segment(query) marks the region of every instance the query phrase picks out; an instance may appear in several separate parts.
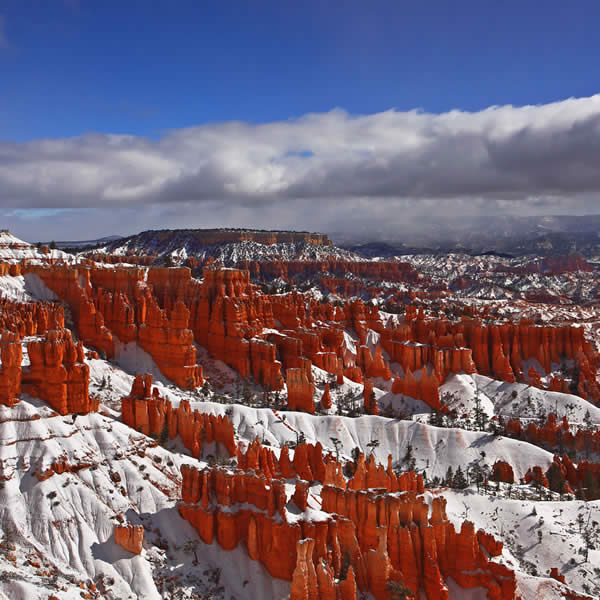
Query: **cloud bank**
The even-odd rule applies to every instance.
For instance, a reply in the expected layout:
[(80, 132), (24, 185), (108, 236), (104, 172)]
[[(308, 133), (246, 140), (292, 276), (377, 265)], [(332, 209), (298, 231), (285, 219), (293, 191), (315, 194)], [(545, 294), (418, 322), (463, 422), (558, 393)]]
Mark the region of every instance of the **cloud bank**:
[[(239, 225), (241, 218), (269, 226), (290, 225), (314, 228), (318, 223), (341, 222), (355, 228), (368, 219), (390, 221), (398, 210), (410, 214), (428, 214), (435, 205), (440, 212), (560, 212), (594, 210), (600, 186), (600, 95), (536, 106), (495, 106), (479, 112), (450, 111), (442, 114), (390, 111), (369, 115), (351, 115), (339, 109), (285, 121), (257, 124), (228, 122), (168, 131), (158, 140), (138, 136), (94, 133), (67, 139), (41, 139), (20, 143), (0, 140), (0, 208), (99, 208), (138, 212), (142, 209), (170, 223), (182, 218), (190, 225)], [(201, 222), (190, 224), (189, 217), (204, 214)]]

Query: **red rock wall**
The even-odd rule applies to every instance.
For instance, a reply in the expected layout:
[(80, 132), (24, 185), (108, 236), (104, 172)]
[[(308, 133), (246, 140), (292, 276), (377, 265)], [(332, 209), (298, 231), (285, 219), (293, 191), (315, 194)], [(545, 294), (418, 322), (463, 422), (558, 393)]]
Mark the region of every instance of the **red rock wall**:
[(64, 328), (64, 311), (63, 307), (57, 304), (42, 302), (27, 302), (23, 303), (11, 301), (5, 298), (0, 298), (0, 331), (8, 330), (16, 333), (22, 338), (26, 336), (41, 335), (45, 333), (49, 330)]
[(146, 435), (158, 437), (167, 432), (170, 439), (180, 436), (185, 447), (189, 449), (194, 457), (199, 458), (204, 443), (209, 443), (213, 441), (221, 442), (232, 456), (236, 455), (237, 447), (235, 440), (233, 424), (226, 416), (216, 416), (191, 410), (189, 402), (181, 401), (179, 407), (174, 408), (169, 401), (160, 396), (157, 389), (152, 387), (152, 375), (137, 375), (133, 383), (130, 395), (121, 399), (122, 413), (122, 419), (125, 424)]
[(556, 450), (562, 453), (568, 450), (574, 450), (580, 453), (595, 454), (600, 452), (600, 431), (589, 428), (573, 428), (565, 416), (559, 423), (555, 415), (551, 413), (542, 427), (534, 423), (530, 423), (524, 428), (518, 420), (510, 418), (506, 424), (506, 434), (513, 437), (541, 446)]
[(420, 275), (409, 263), (393, 262), (350, 261), (336, 260), (305, 261), (295, 260), (291, 261), (240, 261), (238, 267), (249, 271), (252, 277), (259, 279), (268, 280), (280, 278), (288, 281), (299, 275), (306, 278), (322, 275), (328, 278), (332, 275), (341, 279), (348, 273), (359, 277), (380, 281), (415, 282), (420, 279)]
[(144, 537), (144, 529), (142, 525), (135, 526), (129, 523), (125, 525), (115, 525), (114, 532), (115, 540), (117, 544), (129, 552), (136, 554), (140, 554), (142, 550), (142, 546)]
[(31, 365), (23, 370), (22, 376), (23, 390), (33, 396), (39, 397), (48, 402), (52, 408), (62, 415), (73, 413), (86, 413), (97, 410), (99, 401), (89, 395), (89, 366), (85, 363), (84, 350), (81, 342), (75, 344), (72, 339), (70, 329), (48, 331), (46, 338), (28, 341), (27, 349)]
[(314, 402), (313, 400), (314, 386), (307, 376), (305, 370), (301, 368), (288, 368), (286, 372), (286, 379), (288, 394), (288, 408), (291, 410), (297, 410), (310, 413), (314, 413)]
[(16, 333), (5, 331), (0, 341), (2, 368), (0, 372), (0, 403), (11, 406), (18, 402), (22, 390), (33, 396), (41, 398), (49, 403), (52, 408), (62, 415), (70, 413), (87, 413), (98, 409), (98, 401), (89, 395), (89, 367), (85, 363), (82, 343), (76, 344), (72, 341), (70, 331), (65, 329), (47, 331), (45, 336), (28, 341), (27, 349), (31, 365), (22, 369), (22, 349), (21, 340)]
[(22, 368), (21, 369), (22, 357), (22, 349), (21, 340), (18, 334), (11, 331), (4, 330), (0, 339), (0, 356), (2, 363), (2, 367), (0, 370), (0, 403), (7, 406), (13, 406), (19, 401), (21, 392)]
[[(291, 397), (296, 406), (311, 411), (311, 402), (307, 396), (312, 377), (310, 366), (314, 364), (334, 375), (340, 382), (344, 375), (358, 382), (371, 378), (391, 379), (390, 363), (399, 362), (406, 376), (395, 379), (393, 391), (420, 398), (437, 410), (441, 409), (438, 387), (451, 372), (477, 372), (507, 381), (524, 381), (541, 387), (539, 373), (523, 373), (524, 360), (537, 359), (547, 373), (566, 360), (575, 361), (579, 377), (577, 394), (594, 401), (600, 401), (600, 388), (596, 379), (600, 356), (584, 338), (583, 328), (568, 326), (538, 326), (524, 320), (518, 323), (488, 323), (483, 313), (476, 318), (464, 315), (460, 321), (443, 318), (430, 319), (411, 305), (407, 307), (404, 319), (395, 325), (385, 327), (376, 307), (354, 299), (338, 307), (320, 303), (297, 293), (267, 296), (251, 284), (248, 270), (205, 268), (203, 282), (193, 279), (188, 268), (151, 268), (144, 283), (141, 268), (74, 268), (57, 266), (25, 267), (39, 275), (71, 308), (83, 341), (112, 355), (114, 348), (113, 334), (122, 341), (138, 341), (153, 357), (163, 372), (180, 386), (191, 387), (203, 380), (195, 360), (193, 341), (208, 348), (213, 357), (224, 361), (245, 377), (252, 375), (269, 390), (280, 390), (284, 384), (283, 372), (292, 383)], [(356, 332), (359, 343), (356, 357), (344, 350), (343, 328), (351, 328)], [(379, 333), (380, 341), (372, 354), (365, 344), (369, 328)], [(307, 387), (301, 375), (286, 375), (289, 369), (304, 369), (309, 382)], [(569, 387), (559, 377), (549, 380), (552, 389)], [(382, 263), (367, 263), (390, 277)], [(358, 262), (348, 269), (363, 269)]]
[[(513, 571), (487, 558), (501, 553), (502, 545), (483, 532), (477, 532), (467, 520), (458, 533), (446, 518), (445, 501), (441, 498), (434, 499), (431, 519), (428, 506), (413, 490), (399, 496), (384, 492), (347, 489), (327, 485), (323, 487), (321, 511), (328, 513), (326, 520), (312, 521), (304, 518), (288, 520), (288, 507), (292, 501), (301, 512), (307, 507), (307, 484), (298, 479), (295, 493), (288, 500), (283, 480), (266, 478), (260, 473), (214, 467), (200, 471), (186, 464), (182, 469), (182, 501), (178, 507), (179, 511), (197, 530), (203, 541), (210, 544), (215, 540), (226, 550), (232, 550), (243, 542), (251, 559), (261, 561), (272, 576), (292, 582), (291, 599), (336, 597), (332, 591), (339, 587), (342, 598), (355, 598), (356, 590), (372, 593), (376, 600), (388, 599), (387, 581), (400, 580), (417, 592), (423, 590), (429, 598), (448, 598), (444, 579), (450, 576), (463, 587), (485, 587), (491, 598), (513, 600), (516, 586)], [(344, 578), (342, 563), (347, 558), (351, 563)]]
[(175, 302), (170, 294), (177, 294), (192, 281), (189, 269), (159, 269), (148, 277), (151, 283), (163, 295), (168, 307), (162, 310), (149, 285), (144, 282), (144, 270), (137, 267), (104, 268), (86, 267), (75, 268), (62, 266), (29, 266), (28, 270), (37, 273), (48, 287), (69, 305), (83, 342), (107, 353), (108, 358), (114, 356), (115, 345), (114, 335), (123, 343), (137, 341), (153, 358), (163, 373), (181, 387), (192, 388), (203, 384), (202, 368), (195, 363), (195, 350), (192, 332), (188, 329), (190, 314), (183, 301)]

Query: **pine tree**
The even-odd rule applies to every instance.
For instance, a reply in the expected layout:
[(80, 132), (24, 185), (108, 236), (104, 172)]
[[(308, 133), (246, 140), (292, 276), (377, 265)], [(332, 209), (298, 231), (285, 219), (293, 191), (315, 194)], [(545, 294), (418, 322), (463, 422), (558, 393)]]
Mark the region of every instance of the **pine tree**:
[(387, 583), (387, 591), (389, 592), (391, 600), (408, 600), (414, 597), (413, 591), (409, 588), (402, 582), (398, 581), (389, 580)]
[(469, 486), (466, 478), (460, 466), (459, 466), (454, 476), (453, 481), (453, 487), (457, 489), (464, 489)]
[(159, 445), (163, 446), (168, 442), (169, 436), (169, 425), (167, 419), (165, 415), (162, 428), (159, 435), (158, 441)]
[(475, 394), (475, 400), (474, 417), (476, 429), (480, 431), (485, 431), (487, 427), (488, 417), (487, 413), (483, 410), (480, 395), (478, 389)]
[(453, 487), (453, 483), (454, 475), (453, 470), (451, 466), (449, 466), (447, 470), (446, 475), (444, 480), (444, 484), (448, 487)]
[(340, 453), (341, 442), (338, 438), (330, 437), (330, 440), (334, 446), (336, 455), (336, 459), (339, 463), (339, 451)]
[(408, 443), (405, 455), (402, 462), (406, 465), (406, 469), (410, 471), (415, 469), (416, 463), (416, 459), (414, 455), (412, 444)]
[(367, 444), (367, 446), (370, 450), (370, 454), (372, 454), (374, 450), (378, 447), (380, 443), (378, 439), (375, 439), (373, 440)]
[(560, 468), (557, 463), (553, 462), (548, 470), (546, 474), (548, 480), (549, 486), (551, 490), (557, 492), (562, 495), (565, 489), (565, 479), (562, 473)]

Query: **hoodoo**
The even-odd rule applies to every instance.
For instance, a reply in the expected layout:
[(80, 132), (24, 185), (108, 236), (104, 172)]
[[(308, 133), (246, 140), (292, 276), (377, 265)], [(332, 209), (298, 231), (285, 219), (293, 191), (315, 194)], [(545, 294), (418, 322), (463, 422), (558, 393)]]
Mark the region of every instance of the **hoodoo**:
[[(235, 230), (150, 231), (72, 254), (18, 242), (0, 233), (0, 492), (11, 497), (4, 510), (5, 535), (0, 545), (6, 578), (0, 577), (0, 593), (11, 597), (15, 564), (24, 586), (48, 584), (86, 598), (232, 596), (240, 599), (342, 600), (412, 598), (435, 600), (475, 596), (492, 600), (585, 599), (600, 595), (592, 570), (598, 543), (593, 500), (600, 499), (600, 397), (596, 294), (599, 275), (584, 259), (513, 258), (456, 254), (368, 254), (386, 248), (351, 250), (337, 247), (321, 234)], [(234, 560), (236, 569), (219, 571)]]

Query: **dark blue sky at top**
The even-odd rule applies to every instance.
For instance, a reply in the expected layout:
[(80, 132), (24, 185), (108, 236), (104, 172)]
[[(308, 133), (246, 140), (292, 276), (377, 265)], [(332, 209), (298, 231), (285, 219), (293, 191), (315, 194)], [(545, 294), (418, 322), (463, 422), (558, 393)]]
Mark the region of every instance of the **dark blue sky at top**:
[(476, 110), (499, 104), (539, 104), (574, 96), (588, 96), (600, 91), (600, 33), (600, 3), (584, 1), (572, 3), (552, 1), (457, 2), (277, 1), (172, 1), (2, 0), (0, 8), (4, 37), (0, 37), (0, 139), (17, 141), (43, 137), (69, 137), (92, 131), (157, 136), (167, 129), (228, 120), (262, 122), (286, 119), (340, 107), (352, 113), (366, 114), (393, 108), (443, 112), (454, 108)]

